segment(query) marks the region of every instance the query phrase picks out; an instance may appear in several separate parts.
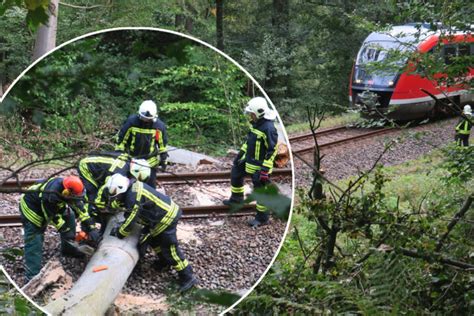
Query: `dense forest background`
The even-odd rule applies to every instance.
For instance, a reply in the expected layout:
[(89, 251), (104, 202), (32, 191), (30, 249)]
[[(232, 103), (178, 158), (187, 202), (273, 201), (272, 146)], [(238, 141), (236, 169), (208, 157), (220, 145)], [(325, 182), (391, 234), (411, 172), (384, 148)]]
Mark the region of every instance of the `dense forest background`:
[[(296, 0), (228, 1), (202, 0), (192, 1), (142, 1), (138, 4), (132, 1), (90, 0), (73, 0), (59, 3), (57, 45), (83, 34), (105, 28), (128, 26), (143, 26), (164, 28), (179, 31), (196, 37), (218, 47), (245, 67), (263, 87), (277, 107), (286, 124), (305, 119), (302, 107), (323, 104), (328, 111), (340, 114), (348, 105), (348, 82), (353, 61), (362, 41), (373, 29), (411, 22), (448, 22), (452, 27), (467, 20), (473, 14), (466, 1), (429, 1), (415, 0), (403, 2), (389, 0), (381, 1), (318, 1)], [(27, 10), (14, 6), (15, 1), (7, 1), (1, 6), (5, 10), (0, 26), (3, 31), (0, 37), (0, 79), (4, 86), (12, 81), (31, 61), (35, 38), (35, 24), (43, 18), (46, 1), (37, 2), (25, 0)]]
[[(216, 46), (235, 59), (254, 76), (267, 92), (287, 124), (305, 118), (301, 107), (323, 103), (327, 109), (336, 113), (344, 110), (348, 104), (348, 82), (353, 61), (362, 41), (373, 28), (390, 23), (395, 24), (418, 21), (423, 13), (438, 4), (420, 5), (412, 8), (396, 1), (308, 1), (304, 0), (226, 1), (201, 0), (193, 1), (126, 1), (73, 0), (59, 3), (57, 43), (61, 43), (88, 32), (106, 28), (124, 26), (147, 26), (171, 29), (192, 35)], [(3, 31), (0, 37), (0, 73), (3, 84), (12, 82), (21, 71), (30, 63), (36, 34), (28, 26), (41, 19), (41, 6), (28, 10), (7, 6), (14, 1), (6, 1), (3, 8), (7, 9), (0, 22), (0, 27)], [(424, 1), (411, 1), (420, 4)]]
[(43, 59), (20, 79), (2, 104), (2, 112), (8, 119), (1, 124), (6, 142), (5, 150), (15, 152), (14, 146), (21, 146), (36, 153), (45, 152), (60, 154), (98, 149), (113, 149), (113, 138), (118, 128), (130, 114), (136, 113), (141, 102), (148, 99), (154, 100), (158, 105), (160, 118), (167, 123), (171, 145), (190, 148), (199, 151), (225, 154), (229, 146), (239, 146), (244, 136), (245, 119), (242, 110), (248, 98), (246, 94), (248, 87), (252, 87), (251, 82), (239, 68), (211, 49), (191, 40), (170, 33), (153, 31), (122, 30), (108, 32), (85, 38), (65, 46)]

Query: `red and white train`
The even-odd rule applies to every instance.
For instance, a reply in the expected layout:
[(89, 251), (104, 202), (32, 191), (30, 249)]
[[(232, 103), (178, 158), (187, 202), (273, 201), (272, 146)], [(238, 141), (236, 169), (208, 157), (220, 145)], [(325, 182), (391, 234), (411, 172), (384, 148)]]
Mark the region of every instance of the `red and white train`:
[[(408, 24), (401, 26), (396, 26), (387, 32), (373, 32), (365, 39), (355, 61), (351, 77), (349, 91), (349, 99), (353, 107), (361, 107), (364, 116), (372, 116), (378, 113), (383, 113), (392, 119), (401, 120), (412, 120), (435, 116), (439, 108), (434, 100), (421, 89), (423, 89), (440, 99), (444, 99), (448, 96), (458, 104), (464, 104), (473, 102), (473, 91), (469, 82), (474, 74), (474, 65), (461, 77), (463, 85), (449, 86), (438, 86), (435, 80), (430, 80), (420, 75), (401, 70), (406, 68), (409, 59), (404, 57), (395, 62), (397, 54), (392, 52), (399, 52), (398, 56), (406, 56), (405, 52), (416, 51), (421, 54), (438, 54), (439, 60), (447, 64), (452, 63), (452, 56), (474, 56), (474, 35), (458, 33), (448, 37), (441, 37), (439, 32), (430, 31), (428, 27), (421, 24)], [(382, 70), (373, 68), (377, 65), (382, 65)], [(391, 67), (384, 68), (387, 64), (399, 66)], [(440, 72), (435, 77), (444, 76)], [(439, 45), (441, 40), (444, 45)]]

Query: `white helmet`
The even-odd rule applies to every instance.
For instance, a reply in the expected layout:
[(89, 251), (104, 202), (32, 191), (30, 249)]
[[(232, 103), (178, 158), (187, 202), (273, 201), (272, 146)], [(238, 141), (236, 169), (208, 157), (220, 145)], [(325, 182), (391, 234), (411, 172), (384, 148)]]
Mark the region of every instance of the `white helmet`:
[(132, 159), (130, 165), (130, 172), (137, 180), (142, 181), (146, 181), (150, 176), (151, 171), (149, 163), (146, 160), (142, 159)]
[(142, 102), (139, 108), (138, 114), (142, 120), (149, 121), (156, 120), (157, 116), (157, 108), (156, 104), (153, 101), (149, 100), (145, 100), (147, 101)]
[(262, 97), (254, 97), (248, 102), (246, 107), (244, 111), (246, 112), (244, 113), (254, 113), (257, 118), (258, 119), (263, 118), (262, 117), (269, 120), (274, 120), (276, 117), (276, 113), (269, 108), (266, 100)]
[(470, 105), (468, 104), (466, 105), (465, 105), (463, 109), (463, 113), (466, 115), (472, 116), (472, 110)]
[(120, 174), (114, 174), (110, 177), (109, 177), (105, 185), (108, 190), (111, 197), (114, 197), (127, 191), (130, 181), (128, 178)]

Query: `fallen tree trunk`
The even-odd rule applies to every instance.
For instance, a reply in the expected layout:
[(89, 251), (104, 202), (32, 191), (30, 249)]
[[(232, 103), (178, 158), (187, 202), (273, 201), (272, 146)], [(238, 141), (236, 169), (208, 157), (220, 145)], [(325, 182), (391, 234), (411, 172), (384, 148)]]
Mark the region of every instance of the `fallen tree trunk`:
[(122, 240), (110, 235), (110, 231), (118, 222), (118, 216), (114, 216), (108, 223), (103, 239), (95, 253), (91, 258), (82, 275), (67, 294), (45, 306), (44, 309), (53, 315), (104, 315), (123, 287), (136, 264), (139, 258), (138, 250), (136, 246), (140, 235), (140, 229), (137, 225), (128, 237)]

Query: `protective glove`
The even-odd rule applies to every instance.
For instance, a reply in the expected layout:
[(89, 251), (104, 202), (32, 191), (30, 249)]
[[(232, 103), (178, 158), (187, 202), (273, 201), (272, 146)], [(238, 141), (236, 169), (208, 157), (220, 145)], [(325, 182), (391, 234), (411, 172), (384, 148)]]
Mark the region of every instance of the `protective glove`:
[(86, 204), (89, 206), (87, 208), (89, 215), (98, 217), (99, 212), (96, 206), (90, 203)]
[(119, 230), (120, 230), (120, 225), (113, 227), (110, 233), (110, 235), (118, 238), (121, 239), (125, 238), (126, 237), (122, 235)]
[(260, 170), (259, 173), (259, 180), (262, 184), (266, 184), (270, 182), (269, 175), (268, 171)]
[(166, 169), (167, 163), (167, 159), (169, 156), (167, 152), (165, 152), (160, 154), (160, 164), (159, 162), (160, 169), (163, 173)]
[(100, 233), (98, 229), (92, 229), (88, 234), (89, 238), (93, 245), (98, 245), (99, 241), (100, 241), (101, 237)]
[(95, 223), (93, 219), (91, 218), (89, 218), (85, 220), (81, 223), (81, 229), (86, 232), (88, 233), (93, 230), (96, 229)]
[[(75, 237), (75, 232), (72, 230), (68, 228), (60, 230), (60, 234), (62, 239), (68, 240), (70, 241), (74, 241)], [(64, 226), (66, 226), (65, 224)]]
[(234, 159), (233, 161), (233, 165), (237, 166), (245, 153), (244, 151), (240, 150), (238, 154)]

